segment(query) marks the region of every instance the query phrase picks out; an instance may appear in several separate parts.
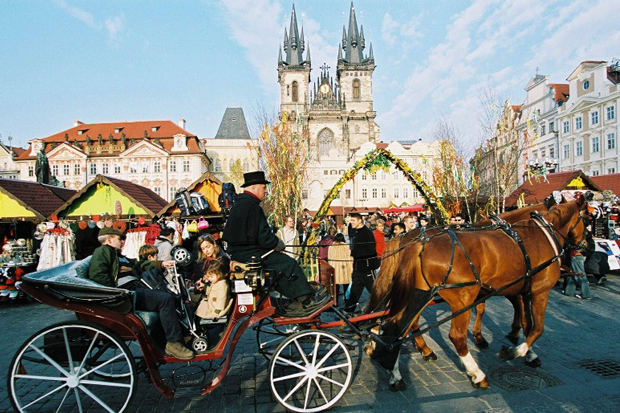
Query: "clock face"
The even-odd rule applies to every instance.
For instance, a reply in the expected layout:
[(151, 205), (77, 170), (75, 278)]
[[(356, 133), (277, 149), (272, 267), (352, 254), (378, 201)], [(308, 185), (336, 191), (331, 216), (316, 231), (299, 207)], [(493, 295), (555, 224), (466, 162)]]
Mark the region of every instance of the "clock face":
[(320, 88), (321, 93), (325, 94), (329, 93), (330, 89), (329, 85), (327, 84), (323, 84)]

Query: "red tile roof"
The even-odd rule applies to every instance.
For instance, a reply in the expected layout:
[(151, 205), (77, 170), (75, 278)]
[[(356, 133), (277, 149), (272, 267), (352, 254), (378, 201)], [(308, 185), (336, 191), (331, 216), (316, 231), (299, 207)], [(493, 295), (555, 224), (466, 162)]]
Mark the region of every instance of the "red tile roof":
[(0, 178), (0, 186), (4, 192), (23, 206), (35, 213), (40, 220), (49, 218), (57, 208), (73, 196), (76, 192), (75, 190), (47, 185), (35, 182), (7, 179)]
[(513, 112), (517, 113), (521, 111), (522, 105), (512, 105), (512, 108)]
[(166, 205), (168, 202), (149, 189), (129, 181), (123, 180), (102, 175), (97, 175), (96, 177), (76, 193), (55, 211), (57, 215), (62, 215), (69, 205), (82, 196), (89, 188), (98, 183), (103, 183), (114, 187), (134, 202), (146, 210), (151, 218)]
[(506, 206), (516, 206), (521, 193), (524, 193), (525, 203), (529, 205), (543, 202), (546, 197), (556, 190), (576, 189), (568, 186), (574, 178), (581, 177), (584, 183), (591, 190), (600, 191), (599, 186), (590, 179), (580, 170), (570, 171), (550, 174), (546, 175), (546, 180), (542, 178), (527, 180), (513, 192), (510, 196), (506, 198)]
[(548, 84), (555, 90), (554, 99), (557, 102), (565, 102), (568, 100), (569, 96), (569, 84)]
[(620, 196), (620, 173), (616, 173), (614, 174), (610, 174), (590, 177), (590, 180), (594, 182), (602, 191), (607, 190), (611, 190), (615, 195)]
[[(98, 146), (98, 135), (101, 134), (105, 146), (109, 145), (109, 135), (112, 135), (116, 145), (120, 145), (122, 135), (126, 134), (127, 146), (132, 139), (137, 142), (143, 139), (146, 130), (149, 140), (159, 139), (164, 150), (169, 152), (174, 145), (173, 136), (179, 134), (188, 135), (188, 151), (176, 152), (180, 154), (201, 153), (197, 137), (169, 120), (157, 120), (153, 121), (118, 122), (106, 123), (81, 124), (42, 139), (46, 144), (46, 154), (53, 149), (53, 144), (57, 145), (66, 141), (65, 134), (68, 138), (68, 144), (78, 141), (83, 149), (88, 135), (92, 146)], [(18, 154), (17, 159), (34, 159), (34, 156), (30, 156), (30, 146), (24, 153)], [(92, 152), (88, 156), (95, 157), (104, 157), (114, 155), (109, 153), (106, 148), (99, 154)], [(158, 129), (153, 131), (153, 127)]]

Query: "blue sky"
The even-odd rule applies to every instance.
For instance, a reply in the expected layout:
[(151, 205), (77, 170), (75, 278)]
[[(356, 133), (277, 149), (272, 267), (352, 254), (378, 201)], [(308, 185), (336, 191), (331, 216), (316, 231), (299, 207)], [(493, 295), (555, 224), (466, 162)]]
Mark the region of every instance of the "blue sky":
[[(10, 134), (14, 145), (25, 146), (30, 139), (48, 136), (73, 126), (73, 120), (96, 123), (126, 120), (187, 119), (187, 129), (201, 137), (214, 137), (226, 107), (242, 107), (252, 125), (256, 106), (273, 112), (279, 103), (277, 68), (278, 47), (290, 18), (292, 1), (265, 0), (149, 1), (5, 0), (0, 3), (0, 132), (4, 144)], [(367, 43), (372, 42), (377, 67), (373, 76), (376, 117), (384, 141), (418, 139), (431, 140), (438, 118), (449, 115), (464, 141), (472, 144), (480, 140), (480, 90), (490, 83), (498, 96), (519, 105), (525, 99), (524, 87), (537, 70), (550, 76), (552, 82), (561, 83), (581, 61), (620, 58), (619, 0), (558, 0), (390, 1), (356, 0), (355, 5), (358, 22), (364, 26)], [(296, 0), (295, 7), (311, 50), (314, 81), (323, 62), (334, 68), (343, 25), (347, 24), (350, 0)]]

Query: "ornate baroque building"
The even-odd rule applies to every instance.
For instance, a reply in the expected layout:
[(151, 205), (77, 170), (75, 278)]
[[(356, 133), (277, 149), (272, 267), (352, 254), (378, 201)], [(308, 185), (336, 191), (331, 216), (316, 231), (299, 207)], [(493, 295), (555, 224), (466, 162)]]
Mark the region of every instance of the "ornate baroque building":
[(73, 128), (63, 131), (42, 139), (34, 139), (29, 142), (29, 148), (14, 159), (19, 169), (20, 179), (36, 181), (35, 170), (36, 155), (42, 148), (48, 159), (51, 173), (68, 188), (79, 190), (98, 174), (124, 179), (151, 189), (165, 199), (171, 200), (178, 188), (188, 186), (206, 171), (210, 161), (196, 136), (185, 130), (185, 120), (181, 119), (178, 126), (170, 121), (152, 121), (97, 123), (88, 124), (75, 120)]

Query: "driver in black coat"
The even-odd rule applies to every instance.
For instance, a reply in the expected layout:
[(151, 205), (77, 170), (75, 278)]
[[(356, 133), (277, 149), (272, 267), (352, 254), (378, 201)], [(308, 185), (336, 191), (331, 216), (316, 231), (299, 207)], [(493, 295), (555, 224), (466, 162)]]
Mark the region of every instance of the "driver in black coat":
[[(281, 252), (285, 246), (281, 240), (275, 235), (269, 226), (260, 204), (265, 197), (267, 192), (266, 184), (271, 183), (265, 179), (264, 172), (260, 171), (244, 173), (244, 192), (238, 196), (232, 208), (224, 230), (223, 239), (227, 244), (227, 251), (233, 260), (247, 262), (254, 257), (262, 262), (266, 268), (272, 269), (283, 274), (277, 281), (276, 290), (292, 300), (286, 311), (287, 315), (305, 315), (311, 313), (327, 303), (331, 298), (323, 290), (316, 294), (308, 282), (303, 271), (296, 260)], [(272, 250), (273, 251), (261, 259), (261, 257)]]

